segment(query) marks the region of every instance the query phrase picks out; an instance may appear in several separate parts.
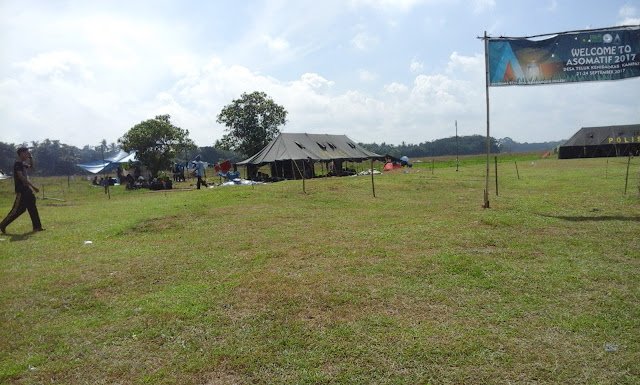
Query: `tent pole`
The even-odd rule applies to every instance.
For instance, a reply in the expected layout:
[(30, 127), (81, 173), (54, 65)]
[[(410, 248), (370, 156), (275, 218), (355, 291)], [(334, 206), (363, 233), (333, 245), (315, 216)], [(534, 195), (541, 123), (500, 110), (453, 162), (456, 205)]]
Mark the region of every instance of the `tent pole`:
[(305, 178), (304, 174), (305, 166), (304, 160), (302, 161), (303, 167), (303, 171), (301, 171), (297, 164), (298, 163), (294, 160), (292, 160), (293, 164), (292, 165), (292, 171), (294, 171), (294, 178), (295, 176), (295, 170), (293, 170), (293, 165), (295, 165), (295, 167), (302, 176), (302, 181), (303, 191), (306, 195), (305, 182)]
[(374, 176), (374, 167), (373, 169), (374, 160), (375, 159), (371, 158), (371, 175), (372, 191), (374, 199), (376, 197), (375, 193)]
[(191, 178), (189, 176), (188, 165), (189, 165), (188, 160), (188, 154), (186, 146), (185, 149), (185, 162), (184, 171), (186, 172), (185, 181), (186, 183), (187, 179), (187, 178)]
[(624, 195), (626, 195), (627, 191), (628, 182), (629, 176), (629, 172), (631, 160), (631, 153), (629, 153), (628, 157), (628, 161), (626, 171), (625, 184)]
[(456, 172), (460, 171), (459, 170), (459, 154), (458, 135), (458, 131), (457, 120), (455, 120), (455, 127), (456, 145)]
[(498, 157), (496, 156), (494, 157), (495, 165), (495, 180), (496, 192), (496, 196), (498, 196)]
[(101, 151), (103, 163), (103, 183), (105, 183), (105, 192), (108, 196), (108, 199), (110, 199), (109, 182), (106, 178), (106, 174), (104, 172), (104, 168), (105, 170), (106, 166), (104, 166), (105, 161), (104, 156), (104, 145), (105, 144), (101, 143)]
[(488, 51), (488, 38), (487, 33), (488, 32), (484, 31), (484, 39), (485, 61), (485, 80), (486, 102), (486, 114), (487, 118), (486, 123), (486, 169), (485, 184), (484, 197), (484, 201), (483, 208), (490, 208), (489, 195), (489, 186), (490, 160), (490, 116), (489, 93), (489, 74)]
[(305, 177), (306, 168), (305, 166), (305, 162), (303, 161), (302, 179), (303, 191), (306, 195)]

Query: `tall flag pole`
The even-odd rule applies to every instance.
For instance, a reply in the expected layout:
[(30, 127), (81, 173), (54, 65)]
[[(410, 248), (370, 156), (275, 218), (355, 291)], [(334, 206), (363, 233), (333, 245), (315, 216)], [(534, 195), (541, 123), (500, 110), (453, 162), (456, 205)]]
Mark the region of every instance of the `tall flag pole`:
[(490, 115), (489, 92), (489, 66), (488, 43), (488, 36), (486, 31), (484, 31), (485, 64), (485, 79), (486, 101), (486, 172), (485, 181), (484, 198), (484, 202), (483, 207), (486, 209), (490, 207), (489, 196), (489, 187), (490, 165)]

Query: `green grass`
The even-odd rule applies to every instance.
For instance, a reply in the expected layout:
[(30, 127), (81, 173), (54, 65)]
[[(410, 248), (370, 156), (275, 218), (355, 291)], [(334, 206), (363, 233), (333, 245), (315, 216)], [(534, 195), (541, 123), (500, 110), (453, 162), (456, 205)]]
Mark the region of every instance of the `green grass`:
[[(623, 195), (626, 159), (557, 160), (529, 158), (499, 159), (499, 197), (491, 179), (491, 209), (483, 209), (484, 165), (478, 158), (469, 158), (456, 173), (455, 163), (432, 170), (429, 163), (375, 177), (376, 199), (371, 196), (371, 177), (324, 178), (306, 181), (306, 195), (300, 181), (186, 191), (159, 192), (111, 190), (111, 199), (84, 180), (36, 179), (49, 196), (65, 200), (38, 200), (41, 217), (47, 232), (31, 234), (27, 213), (11, 225), (0, 244), (0, 383), (17, 384), (229, 384), (280, 383), (303, 384), (544, 384), (637, 384), (640, 377), (640, 234), (639, 161), (633, 159), (627, 195)], [(5, 215), (13, 201), (11, 180), (0, 182), (0, 215)]]

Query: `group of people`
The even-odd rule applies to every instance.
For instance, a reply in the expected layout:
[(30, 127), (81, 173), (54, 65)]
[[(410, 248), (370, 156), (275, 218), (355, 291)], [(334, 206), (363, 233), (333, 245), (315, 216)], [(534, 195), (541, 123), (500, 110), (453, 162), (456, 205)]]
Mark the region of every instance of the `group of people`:
[[(17, 159), (13, 166), (14, 184), (16, 197), (12, 208), (0, 224), (0, 232), (6, 235), (6, 228), (14, 221), (26, 211), (28, 211), (31, 219), (33, 231), (36, 232), (45, 230), (43, 229), (36, 204), (36, 197), (34, 193), (38, 193), (39, 189), (31, 182), (28, 175), (29, 171), (34, 168), (34, 161), (32, 155), (27, 147), (21, 147), (17, 149)], [(206, 175), (206, 163), (201, 161), (199, 154), (193, 163), (194, 169), (194, 175), (197, 179), (196, 188), (199, 189), (203, 186), (208, 187), (205, 179)], [(136, 167), (134, 171), (134, 175), (128, 174), (124, 176), (121, 168), (118, 166), (118, 176), (120, 183), (126, 181), (127, 188), (136, 188), (136, 184), (138, 179), (135, 173), (139, 174), (140, 170)], [(184, 168), (175, 167), (174, 170), (174, 181), (184, 181)], [(107, 186), (112, 178), (98, 180), (96, 175), (92, 182), (95, 185)]]
[(176, 162), (173, 167), (172, 174), (173, 172), (173, 181), (176, 182), (182, 182), (186, 181), (184, 170), (185, 169), (184, 165), (181, 164)]
[(119, 181), (120, 180), (109, 177), (105, 178), (101, 176), (98, 180), (98, 176), (94, 176), (92, 180), (92, 185), (96, 186), (100, 186), (113, 185), (116, 183), (119, 183)]

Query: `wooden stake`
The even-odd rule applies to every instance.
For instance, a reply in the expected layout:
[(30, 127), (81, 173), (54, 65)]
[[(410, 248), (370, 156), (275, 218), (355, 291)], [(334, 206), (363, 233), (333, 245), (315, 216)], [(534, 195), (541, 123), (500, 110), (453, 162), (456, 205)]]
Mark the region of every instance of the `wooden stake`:
[(630, 164), (631, 160), (631, 155), (628, 156), (628, 161), (626, 171), (625, 184), (624, 193), (626, 196), (628, 183)]
[(375, 192), (374, 177), (374, 172), (373, 174), (374, 169), (373, 167), (374, 161), (372, 157), (371, 162), (371, 175), (372, 191), (374, 199), (376, 196)]
[(497, 156), (494, 156), (495, 170), (495, 178), (496, 192), (496, 196), (498, 196), (498, 163)]

